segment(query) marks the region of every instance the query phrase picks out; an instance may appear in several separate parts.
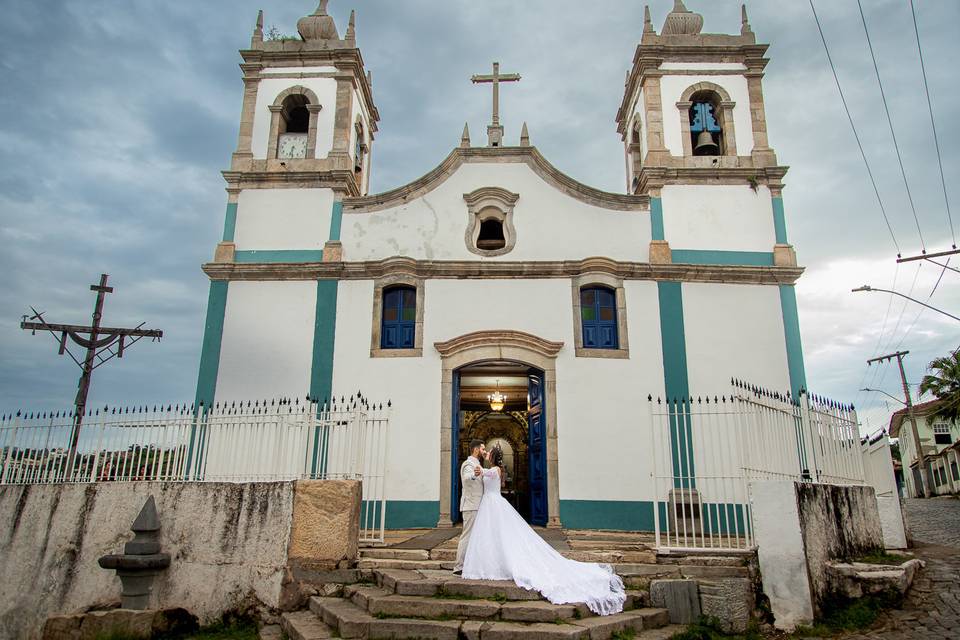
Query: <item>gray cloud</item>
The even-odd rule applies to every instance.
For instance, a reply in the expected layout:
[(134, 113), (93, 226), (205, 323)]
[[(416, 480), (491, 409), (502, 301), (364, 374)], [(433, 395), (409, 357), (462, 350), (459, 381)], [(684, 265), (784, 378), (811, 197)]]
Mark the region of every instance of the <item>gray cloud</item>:
[[(247, 45), (257, 8), (265, 8), (267, 25), (293, 34), (297, 18), (314, 9), (312, 2), (124, 2), (62, 0), (40, 3), (1, 1), (0, 30), (0, 264), (6, 284), (0, 290), (0, 408), (69, 406), (76, 384), (75, 366), (56, 355), (53, 341), (18, 330), (19, 316), (31, 303), (65, 321), (86, 322), (93, 302), (87, 285), (109, 272), (118, 291), (108, 298), (107, 321), (161, 327), (168, 335), (161, 344), (139, 344), (124, 358), (98, 371), (92, 395), (95, 403), (177, 401), (193, 396), (207, 294), (207, 280), (199, 269), (219, 238), (225, 202), (221, 176), (235, 144), (242, 90), (236, 50)], [(469, 122), (475, 143), (482, 140), (489, 115), (489, 89), (471, 86), (469, 75), (486, 71), (495, 58), (524, 80), (503, 90), (503, 120), (512, 141), (526, 120), (534, 143), (557, 167), (583, 182), (612, 191), (624, 190), (622, 151), (613, 120), (642, 27), (642, 4), (631, 0), (436, 1), (334, 0), (330, 8), (343, 32), (351, 6), (358, 11), (358, 36), (382, 118), (374, 155), (373, 190), (382, 191), (415, 179), (438, 164), (458, 142), (464, 120)], [(914, 325), (918, 309), (877, 294), (851, 294), (848, 289), (869, 282), (910, 290), (917, 266), (895, 267), (893, 248), (840, 104), (807, 2), (749, 2), (752, 25), (760, 40), (771, 44), (764, 88), (771, 141), (782, 163), (791, 166), (785, 193), (789, 233), (808, 272), (798, 288), (809, 384), (823, 394), (863, 403), (871, 426), (880, 426), (887, 410), (880, 398), (856, 393), (866, 383), (897, 393), (896, 372), (865, 369), (864, 359), (899, 344), (910, 349), (909, 377), (917, 383), (928, 360), (958, 345), (958, 327), (925, 312)], [(864, 4), (924, 236), (930, 250), (948, 248), (950, 241), (908, 7), (895, 0), (877, 0)], [(902, 250), (913, 254), (921, 248), (895, 157), (855, 2), (816, 2), (844, 87)], [(943, 1), (916, 3), (948, 181), (960, 168), (953, 127), (960, 113), (952, 66), (960, 51), (955, 35), (960, 4)], [(739, 2), (690, 0), (691, 7), (705, 14), (707, 32), (737, 32)], [(960, 311), (956, 273), (947, 272), (930, 303)], [(941, 270), (928, 264), (920, 268), (913, 294), (926, 300)], [(672, 3), (658, 0), (650, 5), (658, 27)], [(960, 197), (949, 184), (954, 199), (960, 224)]]

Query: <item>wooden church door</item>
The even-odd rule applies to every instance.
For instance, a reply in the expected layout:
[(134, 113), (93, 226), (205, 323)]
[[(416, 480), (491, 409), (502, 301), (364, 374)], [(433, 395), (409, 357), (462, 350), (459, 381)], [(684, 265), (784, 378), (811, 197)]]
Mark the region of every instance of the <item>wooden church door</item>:
[(528, 417), (529, 439), (529, 483), (530, 505), (530, 524), (545, 526), (548, 521), (546, 444), (547, 430), (545, 410), (545, 386), (542, 372), (532, 370), (528, 375), (528, 390), (529, 404)]
[(460, 371), (454, 371), (452, 386), (453, 396), (452, 403), (451, 464), (452, 473), (451, 502), (450, 506), (451, 522), (455, 524), (461, 520), (460, 501), (461, 490), (460, 483), (460, 467), (463, 462), (459, 457), (460, 445), (459, 441), (461, 424), (460, 397)]

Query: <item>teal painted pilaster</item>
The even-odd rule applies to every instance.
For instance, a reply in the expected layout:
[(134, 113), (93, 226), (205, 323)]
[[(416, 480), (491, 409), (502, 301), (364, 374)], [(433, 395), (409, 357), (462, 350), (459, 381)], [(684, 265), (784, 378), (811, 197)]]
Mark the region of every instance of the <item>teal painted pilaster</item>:
[(772, 198), (774, 220), (776, 241), (777, 244), (788, 244), (787, 238), (784, 209), (782, 197), (778, 196)]
[(201, 402), (208, 408), (214, 400), (217, 382), (219, 364), (228, 288), (228, 281), (211, 281), (210, 287), (198, 379), (195, 401), (195, 406), (199, 408)]
[(779, 289), (785, 337), (791, 392), (794, 398), (798, 398), (801, 389), (806, 389), (805, 371), (799, 325), (798, 310), (794, 285), (780, 285)]
[(333, 205), (329, 241), (339, 241), (341, 233), (343, 208), (343, 203), (340, 201), (335, 201)]
[(665, 240), (662, 204), (661, 198), (657, 197), (650, 197), (651, 224), (651, 239), (657, 241), (661, 241)]
[(228, 203), (226, 211), (223, 237), (222, 242), (233, 242), (236, 228), (237, 207), (237, 203)]
[[(690, 394), (688, 376), (682, 296), (682, 286), (680, 282), (658, 282), (658, 290), (665, 391), (669, 403), (675, 400), (682, 405), (686, 404)], [(670, 417), (670, 433), (673, 458), (673, 473), (676, 487), (688, 486), (687, 482), (681, 482), (680, 477), (692, 478), (694, 471), (690, 421), (684, 420), (682, 424), (677, 424), (675, 416)], [(689, 486), (694, 486), (691, 479)]]
[[(332, 398), (333, 356), (335, 338), (338, 280), (318, 280), (310, 387), (310, 396), (318, 402), (323, 402)], [(318, 427), (315, 432), (311, 471), (314, 476), (325, 466), (325, 460), (320, 460), (321, 441), (327, 434), (321, 434)]]

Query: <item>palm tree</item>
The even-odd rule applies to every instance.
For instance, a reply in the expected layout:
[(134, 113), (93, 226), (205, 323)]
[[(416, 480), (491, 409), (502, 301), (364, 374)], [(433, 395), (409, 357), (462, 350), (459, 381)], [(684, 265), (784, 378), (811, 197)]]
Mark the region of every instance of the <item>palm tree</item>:
[(931, 373), (925, 376), (920, 385), (920, 395), (930, 392), (935, 396), (939, 403), (931, 417), (944, 419), (949, 422), (956, 422), (960, 416), (960, 348), (947, 356), (938, 358), (929, 364), (928, 369)]

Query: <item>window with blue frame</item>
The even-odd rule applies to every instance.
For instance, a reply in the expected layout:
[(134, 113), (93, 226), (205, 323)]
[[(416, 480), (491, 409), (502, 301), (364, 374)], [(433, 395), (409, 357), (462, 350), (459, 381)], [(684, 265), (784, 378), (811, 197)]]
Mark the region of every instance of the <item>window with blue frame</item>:
[(415, 347), (416, 317), (416, 289), (412, 287), (399, 286), (386, 289), (383, 294), (381, 333), (381, 349), (406, 349)]
[(717, 102), (709, 95), (695, 95), (689, 113), (690, 127), (693, 155), (700, 156), (721, 155), (722, 135), (722, 128), (719, 123), (717, 112)]
[(619, 349), (619, 343), (616, 300), (615, 290), (604, 287), (583, 287), (580, 292), (580, 301), (583, 347), (597, 349)]

